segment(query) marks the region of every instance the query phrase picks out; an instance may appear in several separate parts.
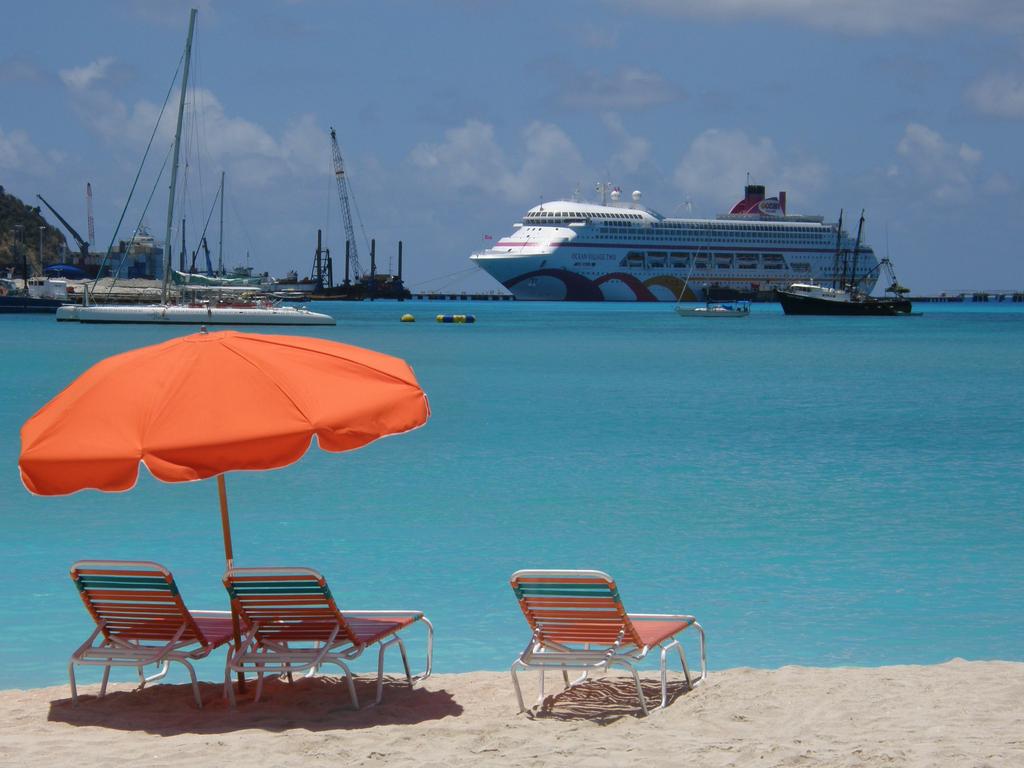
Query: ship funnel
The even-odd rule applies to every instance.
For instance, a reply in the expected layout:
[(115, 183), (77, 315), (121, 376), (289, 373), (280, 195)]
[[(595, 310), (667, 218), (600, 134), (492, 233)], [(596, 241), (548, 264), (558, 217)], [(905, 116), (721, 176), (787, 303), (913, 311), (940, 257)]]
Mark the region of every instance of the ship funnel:
[(786, 191), (780, 191), (778, 195), (778, 199), (780, 208), (783, 215), (785, 216), (787, 212), (787, 195)]

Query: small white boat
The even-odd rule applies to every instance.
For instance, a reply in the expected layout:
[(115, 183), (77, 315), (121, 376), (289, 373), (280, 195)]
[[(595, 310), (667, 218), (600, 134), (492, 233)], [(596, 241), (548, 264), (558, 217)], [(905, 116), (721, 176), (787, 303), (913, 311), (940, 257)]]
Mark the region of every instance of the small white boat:
[(736, 301), (734, 302), (708, 302), (704, 307), (687, 307), (677, 304), (675, 308), (678, 315), (685, 317), (745, 317), (750, 315), (750, 301)]

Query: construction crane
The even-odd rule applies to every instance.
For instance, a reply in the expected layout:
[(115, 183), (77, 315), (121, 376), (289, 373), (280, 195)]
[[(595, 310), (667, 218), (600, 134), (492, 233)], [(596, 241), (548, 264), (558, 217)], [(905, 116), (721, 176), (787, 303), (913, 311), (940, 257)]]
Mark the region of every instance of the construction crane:
[(362, 271), (358, 259), (358, 253), (350, 207), (350, 192), (342, 158), (336, 137), (335, 131), (332, 126), (330, 132), (334, 170), (341, 207), (346, 238), (350, 245), (349, 257), (353, 268), (353, 275), (358, 281)]
[(88, 238), (90, 243), (95, 243), (95, 235), (93, 211), (93, 201), (91, 183), (87, 182), (86, 189), (87, 221)]
[(75, 240), (79, 248), (80, 256), (79, 266), (85, 266), (89, 252), (90, 243), (84, 240), (74, 228), (39, 194), (36, 195), (58, 219)]

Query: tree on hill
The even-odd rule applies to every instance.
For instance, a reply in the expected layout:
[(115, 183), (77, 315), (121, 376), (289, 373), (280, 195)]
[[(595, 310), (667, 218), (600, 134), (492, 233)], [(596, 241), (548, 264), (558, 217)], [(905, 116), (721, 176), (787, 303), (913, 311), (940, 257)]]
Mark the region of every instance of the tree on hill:
[[(31, 207), (15, 196), (7, 193), (0, 185), (0, 271), (13, 266), (16, 274), (20, 277), (22, 266), (22, 247), (27, 259), (31, 276), (42, 274), (42, 266), (60, 262), (67, 249), (67, 242), (63, 233), (44, 219), (39, 207)], [(42, 263), (39, 251), (39, 227), (43, 227)]]

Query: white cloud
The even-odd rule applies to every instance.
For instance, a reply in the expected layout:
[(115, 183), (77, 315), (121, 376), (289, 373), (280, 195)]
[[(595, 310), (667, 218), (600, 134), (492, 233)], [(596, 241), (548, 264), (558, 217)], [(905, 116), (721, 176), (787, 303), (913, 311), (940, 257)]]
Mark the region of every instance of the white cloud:
[[(234, 184), (246, 187), (262, 187), (281, 177), (322, 173), (327, 170), (330, 155), (326, 130), (318, 127), (313, 114), (304, 114), (292, 119), (277, 138), (259, 124), (242, 117), (229, 114), (217, 96), (210, 89), (189, 89), (186, 105), (194, 121), (192, 129), (197, 136), (202, 158), (226, 169)], [(95, 132), (112, 144), (126, 146), (133, 152), (141, 152), (149, 140), (160, 113), (161, 105), (143, 99), (129, 106), (102, 86), (113, 59), (103, 58), (83, 67), (61, 71), (61, 77), (68, 86), (80, 116)], [(178, 92), (171, 95), (161, 121), (154, 146), (166, 148), (173, 139)]]
[(104, 79), (114, 61), (112, 57), (107, 56), (98, 59), (84, 66), (59, 71), (59, 75), (64, 84), (73, 91), (85, 91)]
[(965, 94), (968, 101), (975, 109), (983, 114), (1007, 118), (1024, 118), (1024, 80), (1014, 75), (1003, 73), (992, 73), (970, 85)]
[(828, 176), (828, 169), (822, 164), (813, 160), (782, 156), (769, 137), (754, 138), (741, 131), (725, 131), (711, 128), (699, 135), (691, 144), (675, 171), (675, 183), (708, 213), (711, 208), (719, 210), (740, 198), (744, 182), (748, 171), (752, 181), (767, 184), (771, 189), (785, 189), (792, 200), (807, 200), (810, 195), (824, 187)]
[(44, 152), (35, 146), (26, 132), (18, 130), (6, 132), (0, 127), (0, 171), (9, 172), (22, 172), (32, 176), (48, 176), (53, 174), (57, 165), (63, 158), (63, 154), (53, 151)]
[(612, 113), (603, 115), (603, 122), (611, 134), (623, 142), (623, 148), (611, 158), (612, 171), (630, 173), (637, 171), (650, 155), (651, 143), (648, 139), (630, 133), (625, 127), (619, 115)]
[(1017, 0), (775, 0), (771, 2), (754, 0), (634, 0), (634, 7), (639, 6), (661, 14), (732, 20), (756, 19), (783, 20), (805, 25), (868, 34), (878, 34), (896, 31), (916, 32), (923, 29), (962, 24), (987, 26), (1003, 30), (1024, 30), (1024, 5)]
[(583, 166), (578, 150), (566, 134), (555, 125), (535, 121), (525, 128), (522, 135), (526, 154), (517, 168), (496, 141), (493, 125), (470, 119), (464, 125), (445, 131), (444, 142), (437, 144), (422, 143), (413, 149), (410, 158), (415, 165), (428, 172), (445, 186), (454, 189), (472, 189), (499, 194), (507, 200), (522, 202), (564, 187), (573, 180), (582, 178)]
[(928, 196), (937, 202), (948, 203), (962, 202), (973, 192), (974, 184), (982, 158), (982, 152), (964, 143), (956, 144), (947, 140), (935, 130), (918, 123), (911, 123), (906, 126), (904, 134), (897, 146), (897, 152), (902, 159), (903, 165), (897, 165), (895, 176), (902, 176), (906, 170), (915, 181), (928, 187)]

